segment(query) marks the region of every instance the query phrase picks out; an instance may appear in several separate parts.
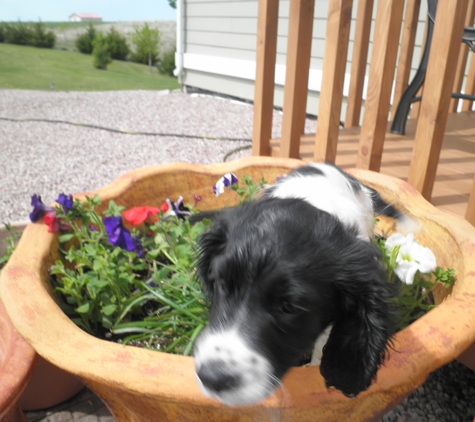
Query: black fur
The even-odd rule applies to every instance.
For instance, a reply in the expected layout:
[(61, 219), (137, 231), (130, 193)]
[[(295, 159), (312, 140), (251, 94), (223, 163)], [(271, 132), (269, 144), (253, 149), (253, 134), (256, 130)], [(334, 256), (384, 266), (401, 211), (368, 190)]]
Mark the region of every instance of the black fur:
[(370, 242), (359, 239), (356, 232), (343, 226), (337, 218), (298, 199), (264, 198), (216, 213), (210, 230), (201, 237), (199, 244), (198, 274), (210, 302), (210, 318), (208, 330), (231, 326), (237, 315), (247, 320), (239, 326), (245, 331), (239, 334), (250, 340), (254, 348), (272, 363), (273, 375), (279, 379), (312, 347), (318, 336), (330, 323), (334, 325), (323, 352), (321, 372), (328, 386), (334, 386), (348, 396), (354, 396), (369, 387), (385, 357), (388, 344), (393, 333), (393, 321), (390, 305), (391, 294), (385, 272), (380, 261), (380, 250)]

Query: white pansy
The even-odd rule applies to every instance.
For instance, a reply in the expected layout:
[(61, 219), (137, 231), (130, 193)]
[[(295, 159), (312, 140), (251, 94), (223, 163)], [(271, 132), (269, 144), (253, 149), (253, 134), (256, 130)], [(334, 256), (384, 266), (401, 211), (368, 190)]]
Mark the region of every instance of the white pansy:
[(401, 281), (407, 284), (413, 284), (415, 274), (419, 271), (422, 273), (428, 273), (436, 269), (436, 259), (432, 251), (428, 248), (422, 246), (414, 240), (414, 234), (412, 233), (408, 234), (407, 237), (399, 233), (397, 233), (390, 236), (385, 243), (389, 255), (390, 257), (395, 246), (399, 246), (400, 248), (396, 260), (397, 265), (394, 271)]

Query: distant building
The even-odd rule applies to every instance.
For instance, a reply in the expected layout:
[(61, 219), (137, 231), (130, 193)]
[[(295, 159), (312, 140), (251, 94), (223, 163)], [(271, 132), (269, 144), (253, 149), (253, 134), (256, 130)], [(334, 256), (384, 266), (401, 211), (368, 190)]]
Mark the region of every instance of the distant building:
[(99, 15), (90, 13), (75, 13), (69, 16), (69, 21), (72, 22), (83, 22), (92, 21), (101, 22), (103, 18)]

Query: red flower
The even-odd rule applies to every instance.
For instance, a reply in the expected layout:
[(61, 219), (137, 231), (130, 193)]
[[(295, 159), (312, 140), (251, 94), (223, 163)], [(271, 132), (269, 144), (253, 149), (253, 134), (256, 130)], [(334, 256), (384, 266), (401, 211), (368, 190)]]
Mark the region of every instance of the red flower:
[(50, 212), (47, 212), (44, 216), (44, 222), (48, 227), (48, 232), (58, 232), (60, 228), (60, 221), (56, 216), (54, 211)]
[(168, 205), (165, 201), (160, 208), (147, 206), (141, 206), (132, 208), (124, 212), (123, 216), (127, 222), (134, 226), (141, 224), (146, 221), (152, 223), (158, 221), (158, 215), (162, 210), (165, 214), (168, 210)]

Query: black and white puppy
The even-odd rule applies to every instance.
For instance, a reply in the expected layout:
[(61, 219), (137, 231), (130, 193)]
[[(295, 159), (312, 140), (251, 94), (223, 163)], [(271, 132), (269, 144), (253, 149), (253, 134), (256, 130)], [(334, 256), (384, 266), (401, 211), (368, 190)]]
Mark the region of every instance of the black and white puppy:
[(297, 363), (304, 353), (312, 349), (317, 337), (331, 324), (332, 330), (323, 352), (320, 369), (328, 387), (334, 386), (348, 396), (354, 396), (369, 387), (385, 357), (393, 330), (393, 318), (389, 303), (391, 295), (378, 249), (372, 242), (375, 211), (400, 219), (401, 214), (383, 201), (377, 192), (365, 186), (335, 166), (326, 164), (312, 164), (295, 170), (266, 190), (260, 199), (217, 213), (209, 231), (201, 236), (198, 273), (210, 302), (210, 322), (196, 341), (194, 352), (197, 380), (204, 393), (229, 405), (248, 405), (263, 399), (272, 393), (288, 370)]

